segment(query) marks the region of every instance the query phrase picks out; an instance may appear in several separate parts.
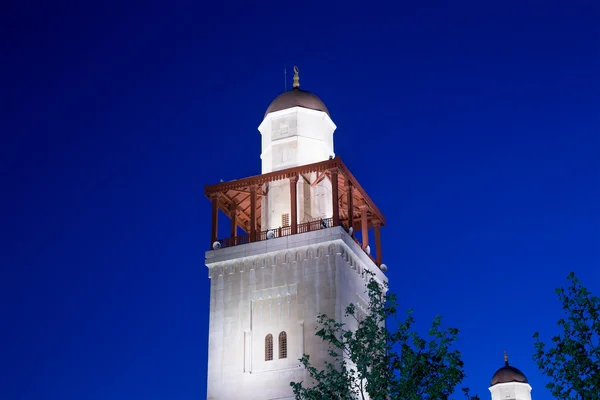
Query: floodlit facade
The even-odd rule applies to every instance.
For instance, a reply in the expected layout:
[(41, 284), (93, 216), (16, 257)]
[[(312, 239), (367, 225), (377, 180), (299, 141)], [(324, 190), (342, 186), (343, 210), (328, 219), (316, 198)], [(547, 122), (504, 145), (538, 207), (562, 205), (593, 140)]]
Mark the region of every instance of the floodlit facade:
[[(293, 89), (280, 95), (271, 103), (259, 128), (262, 138), (262, 175), (205, 186), (205, 194), (212, 202), (212, 222), (210, 248), (205, 255), (211, 281), (208, 376), (208, 399), (293, 399), (290, 381), (306, 381), (308, 375), (297, 359), (308, 353), (314, 365), (321, 366), (327, 358), (327, 344), (315, 336), (317, 316), (324, 313), (351, 326), (357, 322), (344, 317), (344, 311), (349, 302), (365, 308), (366, 270), (372, 271), (379, 282), (386, 282), (381, 249), (380, 228), (385, 225), (385, 218), (339, 157), (335, 156), (333, 145), (334, 124), (325, 105), (312, 93), (300, 89), (297, 69)], [(231, 223), (230, 232), (219, 236), (218, 214), (226, 215)], [(369, 245), (369, 230), (374, 232), (375, 243)]]

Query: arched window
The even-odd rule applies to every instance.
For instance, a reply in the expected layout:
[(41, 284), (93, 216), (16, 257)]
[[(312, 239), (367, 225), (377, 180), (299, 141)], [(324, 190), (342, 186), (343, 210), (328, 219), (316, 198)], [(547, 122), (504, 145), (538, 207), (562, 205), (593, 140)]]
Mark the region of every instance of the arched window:
[(282, 331), (279, 335), (279, 357), (280, 359), (287, 358), (287, 335), (285, 331)]
[(272, 334), (268, 334), (265, 338), (265, 361), (268, 361), (273, 360), (273, 338)]

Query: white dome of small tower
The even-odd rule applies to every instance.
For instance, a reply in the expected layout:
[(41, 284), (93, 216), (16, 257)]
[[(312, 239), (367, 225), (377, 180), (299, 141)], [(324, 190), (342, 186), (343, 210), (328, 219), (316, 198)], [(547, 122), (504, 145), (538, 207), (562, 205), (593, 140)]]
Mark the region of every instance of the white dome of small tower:
[[(335, 157), (333, 139), (333, 135), (336, 128), (324, 103), (313, 93), (300, 89), (298, 68), (294, 67), (294, 82), (292, 90), (286, 91), (275, 98), (267, 108), (262, 122), (258, 128), (262, 137), (262, 174), (319, 162)], [(331, 199), (331, 182), (327, 179), (322, 179), (315, 173), (301, 175), (297, 183), (298, 199), (297, 209), (298, 223), (331, 217), (333, 211)], [(266, 194), (261, 200), (261, 217), (264, 229), (275, 229), (289, 224), (290, 206), (289, 181), (283, 180), (265, 185), (262, 192)]]
[(496, 371), (492, 378), (490, 390), (492, 398), (492, 400), (532, 400), (531, 393), (532, 389), (524, 373), (515, 367), (509, 365), (507, 354), (505, 350), (504, 357), (505, 365)]

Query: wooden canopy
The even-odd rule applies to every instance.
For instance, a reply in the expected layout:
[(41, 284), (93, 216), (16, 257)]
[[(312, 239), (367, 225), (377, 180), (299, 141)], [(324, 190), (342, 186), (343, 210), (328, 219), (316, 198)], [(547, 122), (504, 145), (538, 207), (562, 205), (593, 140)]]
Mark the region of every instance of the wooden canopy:
[[(333, 226), (343, 225), (347, 228), (353, 227), (354, 232), (362, 228), (363, 234), (363, 249), (368, 246), (368, 229), (375, 228), (376, 232), (376, 240), (379, 241), (379, 226), (385, 226), (385, 217), (338, 156), (329, 160), (217, 184), (205, 186), (205, 195), (212, 201), (213, 213), (211, 244), (218, 240), (217, 233), (217, 215), (219, 209), (231, 218), (231, 236), (235, 238), (238, 225), (249, 235), (249, 240), (238, 243), (234, 240), (233, 245), (250, 241), (261, 240), (262, 225), (261, 216), (261, 203), (260, 199), (263, 195), (263, 184), (279, 180), (290, 179), (291, 205), (291, 234), (298, 234), (298, 228), (296, 210), (296, 182), (301, 177), (313, 186), (317, 184), (326, 177), (332, 181), (333, 211), (332, 222)], [(316, 178), (312, 182), (305, 176), (311, 173), (316, 173)]]

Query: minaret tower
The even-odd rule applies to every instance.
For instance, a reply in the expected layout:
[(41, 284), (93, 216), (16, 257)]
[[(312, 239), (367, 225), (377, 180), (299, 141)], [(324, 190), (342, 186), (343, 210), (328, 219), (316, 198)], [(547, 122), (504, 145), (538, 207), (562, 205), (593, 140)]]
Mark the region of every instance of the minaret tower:
[(532, 388), (531, 388), (525, 375), (518, 369), (509, 365), (507, 352), (505, 350), (504, 355), (504, 359), (505, 365), (501, 368), (493, 375), (490, 389), (492, 400), (532, 400), (531, 393)]
[[(333, 134), (336, 128), (323, 102), (313, 94), (299, 88), (299, 70), (295, 68), (293, 89), (278, 96), (270, 105), (259, 128), (262, 138), (262, 174), (204, 187), (205, 193), (212, 203), (212, 222), (210, 248), (205, 255), (211, 281), (208, 376), (208, 399), (294, 399), (289, 382), (306, 380), (308, 375), (297, 359), (308, 353), (313, 364), (322, 365), (327, 359), (327, 344), (315, 336), (317, 315), (324, 313), (353, 327), (356, 321), (344, 319), (344, 309), (350, 303), (365, 305), (366, 270), (372, 271), (378, 281), (385, 282), (386, 267), (382, 262), (380, 228), (385, 225), (385, 218), (339, 157), (333, 152)], [(230, 231), (223, 235), (218, 232), (219, 213), (230, 219)], [(369, 231), (374, 233), (375, 244), (369, 245)]]

